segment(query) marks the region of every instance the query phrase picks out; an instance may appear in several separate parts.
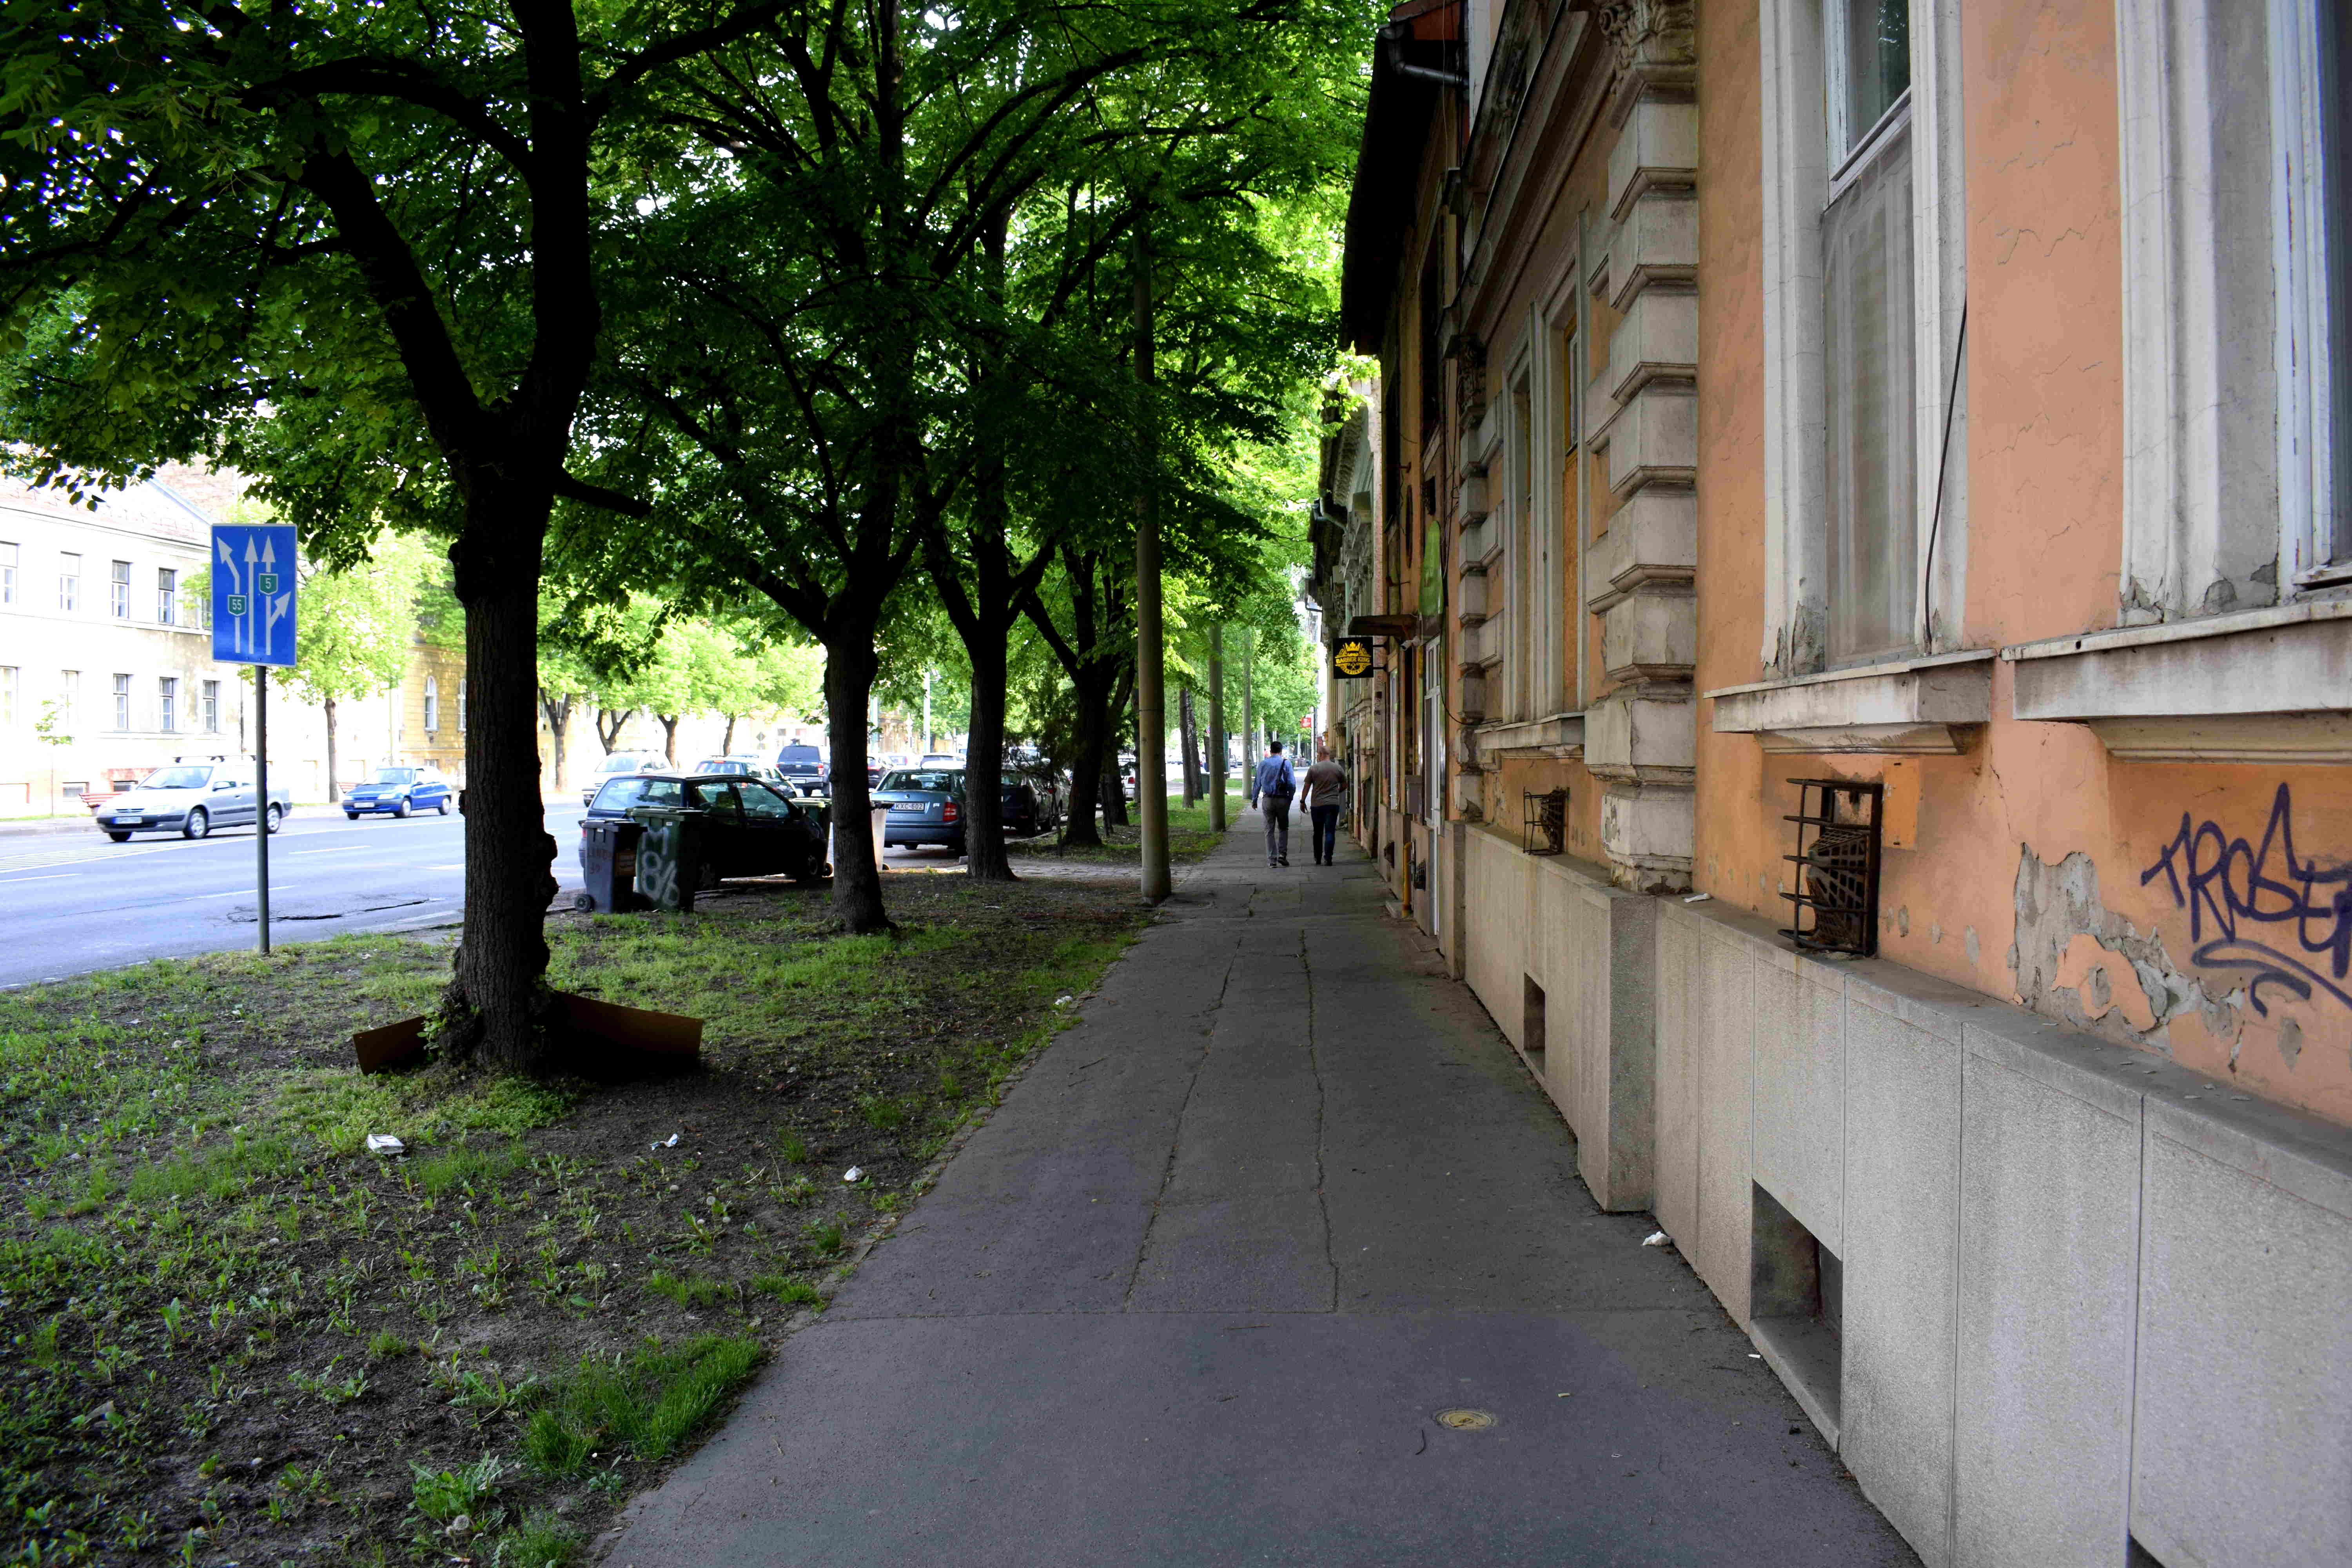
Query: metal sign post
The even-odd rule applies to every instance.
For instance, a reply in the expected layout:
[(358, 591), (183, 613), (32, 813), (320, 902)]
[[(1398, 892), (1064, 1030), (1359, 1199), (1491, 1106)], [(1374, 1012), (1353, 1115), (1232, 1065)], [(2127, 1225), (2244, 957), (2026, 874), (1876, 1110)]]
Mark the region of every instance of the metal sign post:
[(294, 528), (285, 525), (215, 525), (212, 531), (214, 573), (212, 585), (213, 658), (218, 661), (248, 663), (255, 667), (255, 795), (257, 853), (258, 952), (270, 952), (268, 858), (270, 811), (267, 754), (267, 668), (272, 666), (291, 667), (296, 663), (296, 550)]

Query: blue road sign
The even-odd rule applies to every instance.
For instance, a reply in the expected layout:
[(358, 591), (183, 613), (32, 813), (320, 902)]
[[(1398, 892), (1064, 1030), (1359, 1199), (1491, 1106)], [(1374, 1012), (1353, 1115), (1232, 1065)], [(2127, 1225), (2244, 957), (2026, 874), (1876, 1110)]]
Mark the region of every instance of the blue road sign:
[(296, 663), (296, 607), (295, 530), (289, 525), (238, 526), (215, 524), (212, 531), (213, 658), (226, 662), (289, 667)]

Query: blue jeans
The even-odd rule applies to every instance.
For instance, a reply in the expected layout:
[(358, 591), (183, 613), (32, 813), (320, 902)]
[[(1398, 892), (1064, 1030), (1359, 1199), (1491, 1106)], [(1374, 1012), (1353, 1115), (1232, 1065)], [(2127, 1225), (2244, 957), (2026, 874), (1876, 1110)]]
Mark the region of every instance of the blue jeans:
[(1315, 859), (1327, 864), (1333, 861), (1338, 821), (1343, 807), (1338, 804), (1311, 805), (1311, 844)]
[(1265, 820), (1267, 851), (1270, 863), (1286, 859), (1290, 806), (1293, 796), (1265, 795), (1260, 796), (1260, 808)]

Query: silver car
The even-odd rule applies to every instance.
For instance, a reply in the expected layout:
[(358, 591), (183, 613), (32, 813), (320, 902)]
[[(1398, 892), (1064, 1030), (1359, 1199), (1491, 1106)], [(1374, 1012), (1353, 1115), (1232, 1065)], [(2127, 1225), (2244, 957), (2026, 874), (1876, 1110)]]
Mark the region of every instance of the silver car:
[[(98, 807), (93, 815), (98, 826), (115, 843), (126, 842), (137, 832), (176, 832), (192, 840), (205, 837), (215, 827), (254, 825), (257, 802), (255, 768), (250, 762), (215, 760), (175, 763), (156, 769), (133, 787)], [(266, 813), (268, 832), (276, 833), (294, 807), (289, 789), (273, 783)]]

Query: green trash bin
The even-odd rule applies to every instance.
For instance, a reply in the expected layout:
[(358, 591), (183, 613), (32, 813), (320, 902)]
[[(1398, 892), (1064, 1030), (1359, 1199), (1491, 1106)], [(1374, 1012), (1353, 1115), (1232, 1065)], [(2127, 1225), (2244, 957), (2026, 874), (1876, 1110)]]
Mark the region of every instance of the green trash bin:
[(636, 894), (655, 908), (686, 912), (692, 911), (696, 889), (703, 872), (707, 812), (666, 807), (638, 805), (626, 814), (644, 829), (636, 849), (635, 874)]

